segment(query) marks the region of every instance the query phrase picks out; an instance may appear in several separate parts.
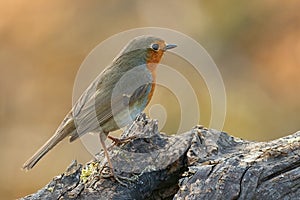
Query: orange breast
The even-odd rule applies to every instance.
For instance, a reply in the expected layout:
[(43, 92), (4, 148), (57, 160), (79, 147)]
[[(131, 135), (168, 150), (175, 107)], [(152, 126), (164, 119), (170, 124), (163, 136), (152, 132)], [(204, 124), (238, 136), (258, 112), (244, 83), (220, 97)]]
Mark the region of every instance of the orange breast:
[(152, 86), (150, 92), (148, 96), (148, 100), (147, 104), (149, 103), (153, 95), (155, 89), (156, 83), (156, 69), (157, 65), (160, 61), (163, 55), (163, 50), (158, 50), (160, 51), (150, 51), (148, 55), (147, 64), (146, 62), (147, 67), (150, 72), (152, 76), (152, 81), (153, 79)]
[(147, 60), (146, 62), (148, 70), (152, 73), (152, 76), (155, 82), (156, 79), (156, 70), (157, 64), (161, 61), (162, 55), (163, 57), (164, 51), (162, 50), (165, 46), (165, 43), (162, 41), (158, 41), (155, 43), (159, 44), (160, 48), (158, 51), (150, 50), (148, 51)]

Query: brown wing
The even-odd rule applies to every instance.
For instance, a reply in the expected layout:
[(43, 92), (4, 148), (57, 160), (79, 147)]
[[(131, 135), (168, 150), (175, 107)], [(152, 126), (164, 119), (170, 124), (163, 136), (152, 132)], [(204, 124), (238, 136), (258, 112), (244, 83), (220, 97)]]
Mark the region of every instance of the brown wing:
[(73, 108), (73, 116), (76, 127), (76, 132), (71, 136), (70, 141), (72, 141), (84, 134), (88, 132), (103, 132), (102, 128), (105, 123), (114, 117), (119, 115), (119, 118), (122, 123), (114, 124), (107, 130), (105, 132), (118, 129), (117, 125), (123, 126), (129, 123), (126, 117), (119, 114), (131, 107), (137, 101), (146, 97), (148, 92), (151, 90), (151, 86), (152, 78), (147, 70), (144, 66), (141, 66), (129, 73), (124, 73), (118, 76), (115, 75), (108, 70), (105, 75), (106, 78), (102, 78), (103, 76), (98, 77), (83, 94)]

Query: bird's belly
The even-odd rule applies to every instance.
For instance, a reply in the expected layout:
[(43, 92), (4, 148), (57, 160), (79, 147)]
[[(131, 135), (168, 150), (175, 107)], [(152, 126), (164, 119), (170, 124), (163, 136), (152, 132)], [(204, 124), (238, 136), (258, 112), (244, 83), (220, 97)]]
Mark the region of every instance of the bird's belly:
[(126, 126), (127, 125), (132, 123), (135, 119), (145, 108), (147, 104), (148, 103), (144, 103), (148, 100), (145, 98), (135, 102), (134, 101), (133, 105), (127, 107), (127, 109), (123, 109), (123, 110), (119, 112), (114, 114), (113, 118), (109, 119), (107, 122), (100, 126), (104, 132), (109, 132), (117, 130)]

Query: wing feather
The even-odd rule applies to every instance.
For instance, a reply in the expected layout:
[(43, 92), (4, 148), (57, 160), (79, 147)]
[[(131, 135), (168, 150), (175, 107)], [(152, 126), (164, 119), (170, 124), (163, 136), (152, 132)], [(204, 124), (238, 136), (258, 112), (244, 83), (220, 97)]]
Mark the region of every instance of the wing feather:
[[(147, 96), (151, 90), (152, 84), (152, 78), (145, 66), (140, 66), (129, 72), (119, 73), (119, 76), (111, 76), (111, 71), (107, 70), (104, 77), (110, 77), (105, 79), (100, 76), (96, 79), (92, 83), (83, 94), (74, 106), (73, 111), (74, 109), (73, 115), (77, 132), (71, 136), (70, 141), (72, 141), (84, 134), (88, 132), (109, 132), (118, 129), (118, 125), (123, 126), (127, 125), (133, 117), (144, 110), (148, 102)], [(119, 122), (112, 122), (113, 117), (119, 119)], [(111, 127), (104, 127), (109, 122)]]

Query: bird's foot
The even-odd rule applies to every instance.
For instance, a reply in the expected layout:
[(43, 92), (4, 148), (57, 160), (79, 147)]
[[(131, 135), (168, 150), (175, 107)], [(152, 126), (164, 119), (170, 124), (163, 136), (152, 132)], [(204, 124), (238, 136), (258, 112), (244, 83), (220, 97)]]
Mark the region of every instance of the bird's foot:
[(122, 176), (114, 174), (115, 175), (113, 175), (116, 181), (122, 185), (126, 187), (130, 186), (129, 185), (128, 183), (133, 182), (137, 179), (136, 177), (130, 178), (131, 177)]
[(120, 184), (126, 187), (130, 186), (129, 185), (128, 183), (136, 181), (138, 177), (137, 176), (129, 177), (119, 175), (114, 172), (113, 169), (111, 169), (107, 167), (103, 170), (102, 169), (102, 173), (101, 173), (103, 178), (107, 178), (114, 177), (115, 180)]
[(137, 137), (133, 136), (125, 138), (120, 139), (115, 137), (110, 136), (106, 136), (113, 141), (114, 145), (120, 146), (122, 144), (129, 142), (131, 140), (136, 138)]

